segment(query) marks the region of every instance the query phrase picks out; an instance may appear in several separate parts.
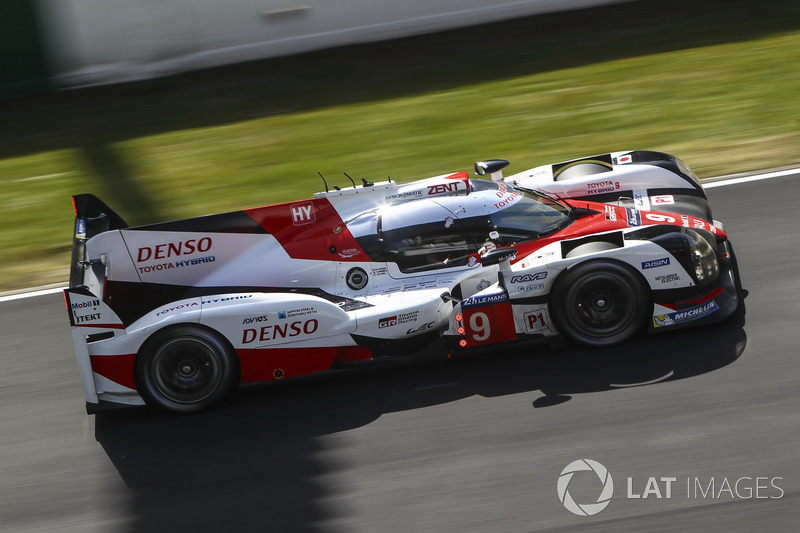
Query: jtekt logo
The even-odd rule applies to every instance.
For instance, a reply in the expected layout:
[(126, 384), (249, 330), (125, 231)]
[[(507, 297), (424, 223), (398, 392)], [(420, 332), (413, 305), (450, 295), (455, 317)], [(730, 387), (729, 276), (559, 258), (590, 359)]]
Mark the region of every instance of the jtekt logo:
[[(607, 469), (601, 464), (596, 461), (589, 459), (581, 459), (572, 462), (564, 468), (558, 479), (557, 488), (559, 499), (566, 509), (575, 514), (581, 516), (591, 516), (597, 514), (607, 507), (613, 495), (613, 480)], [(568, 490), (568, 487), (575, 473), (582, 471), (593, 471), (597, 476), (602, 485), (602, 489), (595, 503), (580, 504), (574, 501)]]

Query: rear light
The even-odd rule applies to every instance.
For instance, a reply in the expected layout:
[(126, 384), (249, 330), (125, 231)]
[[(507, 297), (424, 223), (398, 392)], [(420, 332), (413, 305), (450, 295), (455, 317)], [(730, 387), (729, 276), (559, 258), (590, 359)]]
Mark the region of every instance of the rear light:
[(467, 340), (465, 336), (466, 330), (463, 324), (463, 314), (459, 312), (454, 315), (454, 318), (457, 324), (456, 333), (461, 337), (458, 344), (461, 348), (465, 348), (468, 344)]

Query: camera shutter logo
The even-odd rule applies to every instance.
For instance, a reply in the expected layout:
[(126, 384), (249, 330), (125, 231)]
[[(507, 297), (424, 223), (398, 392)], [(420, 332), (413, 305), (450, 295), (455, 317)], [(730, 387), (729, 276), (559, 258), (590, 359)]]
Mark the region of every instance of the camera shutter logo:
[[(599, 513), (608, 506), (613, 495), (613, 480), (607, 469), (601, 464), (596, 461), (589, 459), (581, 459), (572, 462), (564, 468), (558, 479), (557, 488), (559, 499), (566, 509), (575, 514), (581, 516), (591, 516)], [(575, 473), (581, 471), (593, 471), (598, 477), (602, 485), (602, 490), (595, 503), (581, 504), (574, 501), (568, 490), (569, 484)]]

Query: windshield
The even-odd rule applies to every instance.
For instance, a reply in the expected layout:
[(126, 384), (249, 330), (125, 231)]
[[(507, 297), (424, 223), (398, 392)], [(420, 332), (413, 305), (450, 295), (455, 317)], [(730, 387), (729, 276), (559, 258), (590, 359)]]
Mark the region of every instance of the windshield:
[(560, 230), (567, 226), (571, 221), (568, 208), (545, 196), (536, 193), (517, 191), (523, 196), (511, 205), (490, 215), (491, 223), (494, 229), (499, 234), (498, 245), (507, 246), (523, 241), (534, 239)]

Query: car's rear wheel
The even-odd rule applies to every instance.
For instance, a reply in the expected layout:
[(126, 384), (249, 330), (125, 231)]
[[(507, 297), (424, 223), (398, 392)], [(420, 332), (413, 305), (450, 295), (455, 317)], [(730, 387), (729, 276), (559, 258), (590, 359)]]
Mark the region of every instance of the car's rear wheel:
[(614, 345), (627, 340), (642, 330), (652, 307), (649, 289), (639, 275), (627, 266), (609, 261), (590, 261), (577, 266), (558, 281), (551, 294), (551, 309), (558, 329), (568, 338), (584, 345), (600, 347)]
[(238, 359), (235, 353), (225, 342), (209, 331), (191, 326), (181, 326), (160, 332), (148, 341), (137, 358), (135, 372), (138, 392), (148, 404), (183, 413), (202, 411), (218, 403), (235, 387), (239, 378)]

